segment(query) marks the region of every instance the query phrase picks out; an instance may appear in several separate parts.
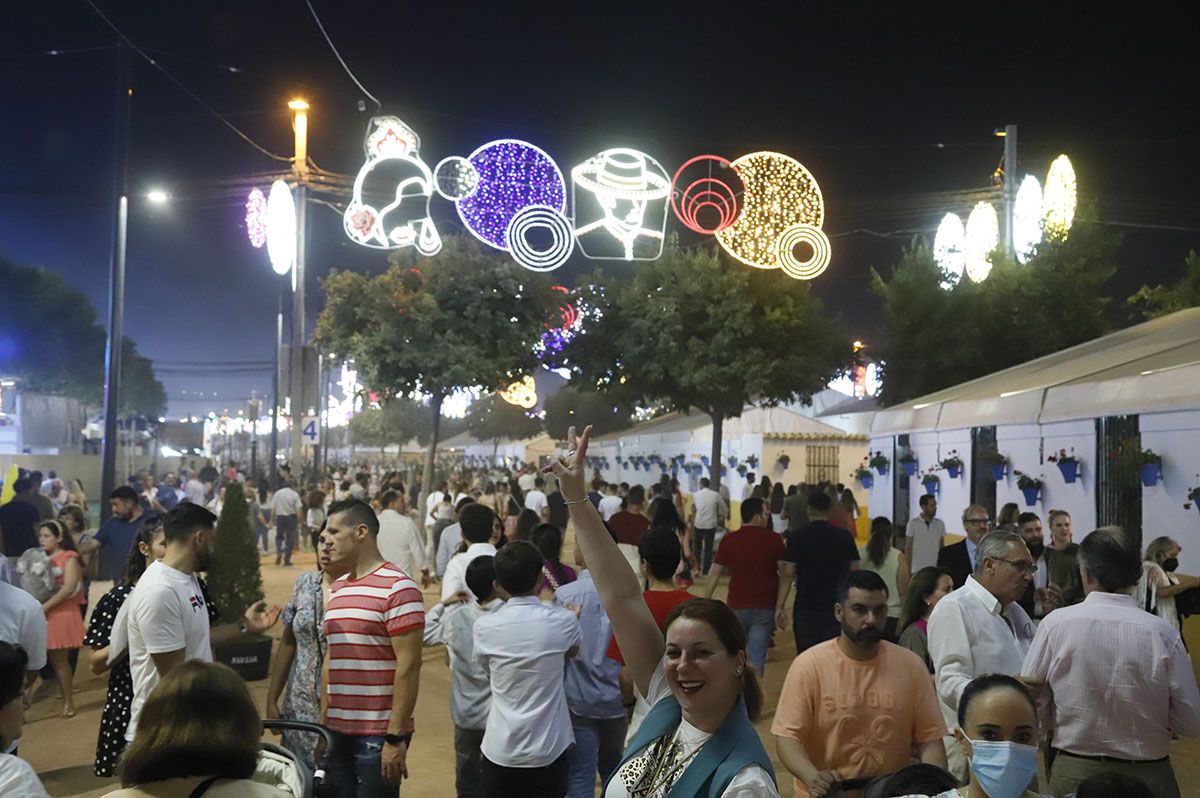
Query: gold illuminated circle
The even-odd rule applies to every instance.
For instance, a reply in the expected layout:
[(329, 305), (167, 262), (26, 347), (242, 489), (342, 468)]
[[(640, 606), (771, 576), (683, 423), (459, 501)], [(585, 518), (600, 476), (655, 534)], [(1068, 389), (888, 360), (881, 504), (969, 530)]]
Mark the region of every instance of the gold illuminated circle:
[(1069, 158), (1064, 154), (1058, 156), (1052, 163), (1048, 172), (1042, 198), (1043, 228), (1047, 238), (1065, 238), (1072, 224), (1077, 202), (1077, 190), (1076, 175)]
[(498, 395), (508, 403), (527, 409), (532, 409), (537, 406), (538, 401), (535, 380), (528, 376), (512, 384), (502, 391), (498, 391)]
[(790, 229), (798, 225), (819, 229), (823, 224), (825, 208), (822, 195), (816, 180), (804, 166), (789, 156), (773, 152), (756, 152), (739, 158), (731, 163), (744, 185), (741, 213), (733, 223), (715, 233), (717, 240), (731, 256), (748, 265), (763, 269), (781, 268), (779, 239)]
[[(798, 224), (787, 228), (776, 240), (776, 256), (781, 269), (790, 277), (801, 280), (810, 280), (821, 274), (828, 266), (831, 258), (830, 241), (823, 231), (810, 225)], [(802, 243), (808, 244), (812, 250), (812, 256), (804, 261), (797, 260), (794, 251), (795, 247)]]

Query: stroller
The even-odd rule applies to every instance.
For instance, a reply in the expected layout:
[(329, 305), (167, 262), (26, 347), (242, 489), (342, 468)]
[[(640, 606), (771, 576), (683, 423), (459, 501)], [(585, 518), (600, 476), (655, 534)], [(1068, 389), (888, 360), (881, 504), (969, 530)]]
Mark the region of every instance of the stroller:
[[(297, 798), (335, 798), (338, 794), (336, 785), (326, 783), (324, 770), (319, 764), (314, 772), (310, 771), (295, 754), (282, 746), (271, 742), (265, 742), (252, 780), (275, 787)], [(263, 731), (280, 731), (287, 730), (313, 733), (324, 738), (327, 751), (332, 745), (333, 739), (329, 730), (321, 724), (300, 721), (279, 719), (262, 721)]]

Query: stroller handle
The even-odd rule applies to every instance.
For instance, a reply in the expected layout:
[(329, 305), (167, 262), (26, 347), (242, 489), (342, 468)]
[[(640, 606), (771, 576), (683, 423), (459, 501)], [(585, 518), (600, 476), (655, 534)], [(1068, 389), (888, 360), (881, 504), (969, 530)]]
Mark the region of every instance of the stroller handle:
[(285, 719), (262, 720), (262, 726), (264, 730), (275, 731), (291, 730), (316, 734), (322, 736), (328, 749), (332, 747), (334, 741), (332, 733), (329, 729), (322, 725), (317, 723)]

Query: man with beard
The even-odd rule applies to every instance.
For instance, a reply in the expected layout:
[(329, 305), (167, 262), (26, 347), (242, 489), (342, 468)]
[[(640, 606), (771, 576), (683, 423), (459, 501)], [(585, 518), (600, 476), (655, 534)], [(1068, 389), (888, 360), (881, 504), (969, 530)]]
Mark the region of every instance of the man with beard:
[(818, 797), (837, 792), (839, 781), (896, 772), (907, 765), (915, 748), (921, 761), (944, 768), (947, 764), (941, 738), (947, 731), (925, 663), (910, 651), (882, 640), (887, 618), (888, 588), (878, 573), (853, 570), (839, 584), (834, 612), (841, 628), (840, 636), (807, 649), (793, 661), (786, 678), (771, 729), (775, 736), (780, 759), (795, 778), (794, 795)]
[(138, 493), (130, 485), (122, 485), (113, 490), (108, 497), (112, 513), (92, 538), (78, 543), (78, 549), (81, 555), (86, 556), (101, 548), (102, 578), (114, 582), (119, 582), (135, 539), (142, 524), (157, 514), (146, 512), (141, 505)]
[(1029, 551), (1036, 569), (1022, 597), (1017, 602), (1035, 622), (1040, 621), (1050, 611), (1061, 605), (1061, 596), (1056, 589), (1051, 589), (1049, 582), (1049, 551), (1045, 546), (1042, 523), (1038, 515), (1031, 512), (1023, 512), (1018, 517), (1018, 530)]
[(165, 515), (163, 523), (167, 554), (147, 568), (123, 607), (115, 625), (124, 625), (123, 635), (114, 630), (110, 660), (120, 654), (122, 635), (127, 643), (133, 682), (133, 697), (126, 739), (132, 741), (140, 711), (150, 693), (164, 675), (186, 660), (212, 661), (212, 646), (227, 643), (245, 635), (264, 633), (278, 621), (282, 609), (277, 606), (267, 608), (262, 601), (247, 609), (242, 622), (210, 628), (206, 603), (196, 574), (209, 568), (214, 544), (216, 515), (195, 503), (184, 502)]

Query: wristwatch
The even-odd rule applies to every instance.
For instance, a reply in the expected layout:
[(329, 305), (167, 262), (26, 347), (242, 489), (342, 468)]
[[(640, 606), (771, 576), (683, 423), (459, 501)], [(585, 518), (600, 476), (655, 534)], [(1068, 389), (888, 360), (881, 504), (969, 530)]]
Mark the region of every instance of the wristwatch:
[(402, 745), (409, 746), (412, 738), (412, 732), (398, 735), (389, 733), (385, 735), (385, 743), (393, 745)]

